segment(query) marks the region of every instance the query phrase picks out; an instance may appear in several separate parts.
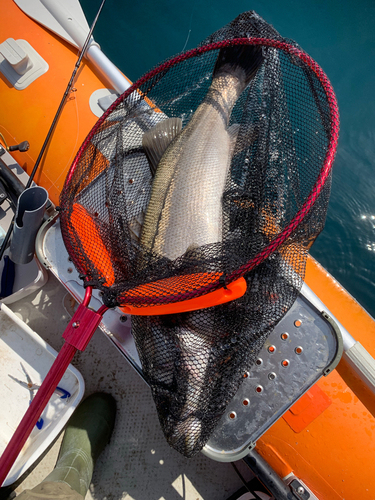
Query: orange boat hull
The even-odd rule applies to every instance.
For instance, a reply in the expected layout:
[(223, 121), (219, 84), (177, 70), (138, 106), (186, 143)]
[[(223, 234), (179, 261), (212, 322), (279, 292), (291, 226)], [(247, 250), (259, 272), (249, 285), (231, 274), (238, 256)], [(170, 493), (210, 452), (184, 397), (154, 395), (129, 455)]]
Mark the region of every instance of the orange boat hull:
[[(26, 139), (30, 144), (29, 150), (23, 153), (15, 152), (13, 156), (26, 172), (30, 175), (69, 81), (78, 58), (78, 50), (42, 27), (23, 13), (12, 0), (2, 0), (1, 25), (1, 43), (9, 38), (26, 40), (49, 65), (49, 70), (33, 82), (24, 90), (16, 90), (0, 72), (0, 130), (9, 145), (18, 144)], [(96, 75), (90, 63), (83, 59), (71, 92), (67, 99), (48, 146), (35, 178), (36, 183), (46, 188), (53, 203), (58, 206), (59, 196), (68, 170), (80, 146), (98, 118), (90, 109), (89, 100), (93, 92), (106, 87), (106, 82)]]
[[(375, 496), (375, 479), (372, 465), (375, 459), (375, 442), (373, 438), (375, 429), (375, 404), (374, 397), (359, 380), (355, 378), (342, 359), (336, 369), (322, 379), (278, 420), (258, 441), (256, 449), (282, 478), (292, 473), (304, 482), (319, 499), (330, 500), (373, 500)], [(373, 319), (324, 268), (309, 256), (305, 281), (352, 336), (362, 344), (373, 357), (375, 354), (375, 323)]]

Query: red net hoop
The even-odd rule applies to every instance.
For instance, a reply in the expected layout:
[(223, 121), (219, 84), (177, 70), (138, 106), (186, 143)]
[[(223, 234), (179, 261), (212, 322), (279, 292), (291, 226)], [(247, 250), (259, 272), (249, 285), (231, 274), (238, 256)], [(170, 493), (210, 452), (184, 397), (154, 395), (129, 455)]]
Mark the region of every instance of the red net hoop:
[[(318, 198), (331, 170), (337, 147), (339, 127), (339, 117), (337, 101), (332, 87), (326, 75), (317, 63), (307, 54), (293, 45), (275, 40), (263, 38), (238, 38), (209, 44), (189, 51), (173, 58), (147, 73), (118, 98), (102, 116), (93, 128), (79, 150), (68, 175), (66, 182), (67, 187), (74, 179), (74, 175), (84, 155), (90, 147), (92, 139), (101, 131), (107, 120), (118, 107), (122, 103), (154, 78), (186, 60), (197, 57), (209, 51), (216, 51), (222, 48), (243, 45), (249, 45), (275, 48), (298, 59), (312, 70), (326, 94), (329, 107), (330, 118), (330, 139), (322, 166), (316, 181), (303, 205), (285, 228), (265, 247), (259, 253), (230, 274), (226, 276), (226, 283), (229, 283), (253, 269), (274, 252), (286, 241), (308, 214)], [(194, 290), (182, 288), (180, 293), (176, 293), (176, 287), (168, 299), (171, 303), (196, 297), (214, 290), (223, 285), (218, 278), (214, 279), (210, 276), (207, 281), (203, 280), (195, 286)], [(157, 283), (153, 283), (153, 296), (130, 294), (125, 294), (121, 296), (120, 302), (138, 306), (163, 302), (165, 296), (162, 283), (159, 290)], [(75, 258), (76, 252), (74, 246), (69, 238), (65, 238), (65, 243), (77, 267), (83, 275), (89, 275), (87, 266), (83, 265), (82, 260)], [(62, 205), (66, 205), (63, 200)]]
[(104, 113), (90, 133), (75, 158), (61, 195), (61, 228), (66, 247), (85, 284), (100, 289), (106, 306), (157, 307), (189, 301), (226, 287), (241, 277), (247, 282), (246, 294), (232, 302), (189, 312), (174, 309), (175, 314), (132, 317), (132, 328), (144, 373), (151, 387), (163, 430), (169, 443), (186, 456), (191, 456), (202, 448), (270, 332), (291, 307), (302, 286), (308, 250), (324, 226), (330, 191), (331, 171), (338, 140), (339, 119), (337, 103), (331, 84), (320, 66), (294, 42), (284, 38), (255, 13), (249, 11), (206, 39), (201, 46), (164, 62), (137, 81)]

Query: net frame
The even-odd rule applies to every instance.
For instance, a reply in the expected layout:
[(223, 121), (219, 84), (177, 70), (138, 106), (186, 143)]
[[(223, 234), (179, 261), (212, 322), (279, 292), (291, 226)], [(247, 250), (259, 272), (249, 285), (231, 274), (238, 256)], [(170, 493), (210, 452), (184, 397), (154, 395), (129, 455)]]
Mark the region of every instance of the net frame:
[[(144, 84), (159, 74), (166, 71), (180, 63), (209, 51), (241, 45), (263, 46), (281, 50), (290, 55), (298, 58), (315, 73), (327, 97), (330, 114), (330, 138), (321, 170), (310, 193), (297, 213), (285, 228), (264, 248), (253, 258), (225, 277), (225, 285), (243, 276), (263, 262), (287, 240), (307, 216), (321, 193), (325, 183), (330, 174), (337, 147), (339, 126), (339, 115), (336, 97), (332, 86), (328, 78), (322, 69), (306, 52), (292, 44), (274, 39), (251, 37), (247, 38), (236, 38), (207, 44), (178, 55), (161, 64), (147, 73), (127, 89), (107, 110), (97, 122), (88, 135), (76, 155), (66, 179), (65, 184), (69, 184), (83, 154), (90, 142), (107, 118), (116, 108), (120, 104)], [(175, 290), (166, 301), (162, 291), (163, 287), (161, 283), (160, 291), (162, 302), (170, 304), (184, 301), (205, 295), (223, 286), (221, 276), (216, 279), (198, 284), (187, 292)], [(152, 314), (152, 306), (159, 301), (154, 292), (158, 289), (159, 281), (151, 283), (153, 290), (153, 296), (149, 298), (143, 294), (139, 297), (131, 293), (135, 288), (117, 297), (118, 304), (122, 306), (130, 305), (137, 307), (148, 306), (149, 314)], [(64, 242), (68, 252), (77, 269), (84, 277), (88, 273), (76, 256), (69, 239), (65, 238), (63, 232)], [(136, 309), (132, 309), (132, 314), (136, 314)], [(89, 280), (85, 280), (87, 285)]]
[[(253, 13), (245, 13), (222, 31), (214, 34), (199, 47), (168, 60), (146, 74), (117, 99), (96, 124), (81, 147), (68, 175), (61, 198), (63, 236), (67, 249), (88, 287), (93, 286), (103, 291), (103, 302), (109, 307), (122, 306), (124, 312), (132, 314), (132, 333), (142, 366), (142, 372), (151, 389), (162, 428), (169, 445), (189, 458), (201, 450), (243, 379), (244, 373), (249, 373), (268, 335), (292, 305), (302, 285), (308, 249), (323, 228), (330, 189), (331, 170), (338, 140), (339, 119), (336, 98), (330, 82), (318, 64), (292, 41), (281, 37), (268, 25), (250, 31), (266, 34), (260, 37), (248, 36), (248, 22), (265, 23)], [(132, 221), (122, 203), (135, 203), (127, 190), (121, 198), (124, 182), (130, 181), (123, 153), (142, 154), (141, 170), (130, 170), (140, 183), (144, 181), (143, 172), (150, 170), (140, 137), (146, 130), (142, 126), (138, 135), (129, 134), (126, 124), (145, 113), (162, 112), (161, 119), (188, 116), (204, 98), (205, 84), (198, 98), (176, 109), (168, 104), (185, 89), (181, 75), (190, 75), (183, 68), (197, 68), (192, 74), (192, 83), (211, 73), (204, 68), (213, 68), (215, 52), (241, 45), (241, 53), (254, 53), (245, 46), (261, 47), (266, 63), (260, 77), (246, 88), (247, 96), (257, 96), (257, 82), (265, 84), (259, 100), (253, 100), (255, 108), (246, 108), (242, 97), (237, 99), (239, 113), (233, 121), (244, 127), (244, 133), (236, 143), (238, 153), (252, 123), (252, 112), (259, 118), (265, 118), (268, 111), (270, 120), (259, 127), (259, 141), (254, 142), (254, 171), (244, 165), (250, 156), (233, 156), (226, 188), (221, 199), (226, 235), (240, 228), (234, 238), (212, 243), (213, 251), (209, 254), (210, 243), (176, 258), (140, 244), (134, 247), (127, 230)], [(190, 313), (177, 309), (191, 299), (202, 299), (215, 291), (229, 286), (239, 278), (247, 282), (247, 291), (242, 297), (223, 305), (199, 306)], [(284, 126), (284, 105), (291, 104), (295, 131), (298, 124), (305, 126), (313, 148), (304, 157), (288, 139), (292, 132), (288, 119)], [(79, 222), (80, 230), (68, 218), (74, 211), (74, 203), (82, 201), (93, 224), (95, 236)], [(286, 60), (292, 69), (286, 82), (303, 91), (287, 94), (283, 86), (277, 87), (283, 77), (283, 69), (277, 61)], [(84, 246), (92, 248), (90, 241), (102, 238), (106, 260), (102, 262), (99, 254), (86, 254)], [(250, 181), (244, 189), (251, 196), (242, 198), (241, 186), (234, 178), (242, 168)], [(288, 190), (279, 192), (276, 177), (278, 164)], [(158, 306), (165, 304), (178, 306), (171, 314), (162, 315)], [(148, 210), (152, 193), (142, 197), (142, 209)], [(269, 167), (269, 190), (263, 187), (263, 173)], [(299, 174), (308, 182), (300, 198)], [(113, 121), (119, 124), (120, 135), (113, 134), (109, 125)], [(112, 285), (112, 274), (105, 273), (107, 267), (120, 273)], [(194, 154), (190, 152), (185, 164), (194, 166)], [(115, 184), (111, 169), (119, 173), (120, 183)], [(234, 243), (240, 244), (238, 253), (229, 254)], [(302, 133), (300, 145), (311, 144)], [(235, 208), (232, 219), (228, 206), (232, 201)], [(106, 134), (99, 149), (100, 135), (104, 130)], [(289, 193), (296, 200), (287, 206)], [(178, 227), (185, 231), (184, 221), (179, 220)], [(93, 183), (103, 173), (104, 182)], [(272, 154), (280, 151), (280, 162)], [(136, 313), (147, 308), (147, 316)], [(293, 168), (299, 168), (296, 181)], [(282, 134), (271, 135), (274, 128)], [(278, 215), (284, 206), (286, 215)], [(85, 198), (79, 194), (86, 188)], [(240, 38), (230, 36), (239, 32)], [(147, 132), (153, 128), (147, 123)], [(292, 102), (283, 101), (290, 96)], [(292, 147), (292, 157), (287, 155)]]

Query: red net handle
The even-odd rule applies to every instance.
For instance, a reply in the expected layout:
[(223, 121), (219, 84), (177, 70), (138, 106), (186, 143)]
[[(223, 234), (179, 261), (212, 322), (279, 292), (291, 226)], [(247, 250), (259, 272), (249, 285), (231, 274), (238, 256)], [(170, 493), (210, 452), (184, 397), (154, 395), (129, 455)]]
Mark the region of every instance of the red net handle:
[[(108, 116), (117, 106), (146, 82), (161, 72), (167, 70), (179, 63), (209, 51), (237, 45), (254, 45), (265, 46), (278, 49), (298, 58), (302, 61), (314, 72), (321, 84), (326, 94), (329, 106), (331, 122), (331, 131), (329, 143), (323, 165), (318, 177), (306, 201), (286, 228), (279, 234), (256, 256), (231, 274), (226, 277), (227, 284), (239, 278), (260, 264), (283, 244), (308, 214), (318, 198), (331, 171), (337, 147), (339, 127), (339, 112), (336, 97), (332, 86), (328, 78), (322, 69), (310, 56), (300, 49), (288, 43), (264, 38), (238, 38), (214, 43), (193, 49), (171, 59), (144, 75), (120, 96), (106, 111), (91, 130), (78, 152), (68, 174), (66, 183), (70, 181), (76, 167), (86, 147)], [(196, 297), (209, 292), (218, 287), (217, 281), (201, 287), (197, 287), (194, 291), (189, 290), (189, 298)], [(71, 248), (66, 248), (78, 267), (81, 267), (74, 257), (74, 253)], [(171, 302), (176, 302), (186, 299), (182, 292), (179, 297), (174, 298)], [(127, 295), (125, 292), (122, 298), (126, 304)], [(130, 302), (132, 302), (130, 294), (129, 296)]]

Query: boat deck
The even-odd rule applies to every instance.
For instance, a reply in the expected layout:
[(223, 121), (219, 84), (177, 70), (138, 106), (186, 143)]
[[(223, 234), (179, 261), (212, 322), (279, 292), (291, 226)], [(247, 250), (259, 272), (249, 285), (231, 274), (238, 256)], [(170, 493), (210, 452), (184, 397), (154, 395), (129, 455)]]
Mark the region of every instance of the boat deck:
[[(139, 500), (143, 499), (158, 500), (225, 500), (243, 486), (231, 464), (216, 462), (200, 454), (192, 459), (186, 459), (168, 446), (161, 430), (150, 390), (130, 364), (102, 332), (97, 330), (84, 353), (77, 352), (72, 364), (82, 373), (86, 385), (85, 396), (100, 391), (112, 394), (117, 403), (117, 418), (111, 441), (97, 461), (87, 500)], [(49, 280), (42, 289), (17, 302), (9, 305), (12, 310), (57, 351), (63, 344), (62, 334), (70, 319), (65, 307), (69, 310), (69, 296), (60, 283), (49, 273)], [(48, 475), (55, 465), (62, 437), (61, 435), (55, 443), (34, 468), (5, 490), (7, 494), (4, 500), (13, 498), (14, 492), (18, 494), (25, 489), (34, 487)], [(251, 473), (244, 464), (238, 463), (239, 468), (247, 480), (251, 479)]]

